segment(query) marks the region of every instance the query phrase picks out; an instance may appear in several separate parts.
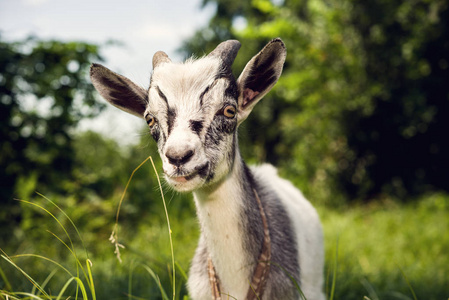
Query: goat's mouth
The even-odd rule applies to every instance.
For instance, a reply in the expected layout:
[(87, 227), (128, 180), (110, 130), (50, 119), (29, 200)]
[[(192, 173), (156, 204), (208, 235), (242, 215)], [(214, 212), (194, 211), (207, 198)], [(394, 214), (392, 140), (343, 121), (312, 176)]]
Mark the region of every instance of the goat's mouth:
[(170, 180), (178, 184), (186, 183), (187, 182), (198, 176), (201, 178), (206, 178), (208, 174), (209, 163), (207, 161), (206, 163), (198, 166), (194, 168), (192, 172), (187, 172), (181, 168), (177, 168), (172, 174), (166, 174), (169, 179)]

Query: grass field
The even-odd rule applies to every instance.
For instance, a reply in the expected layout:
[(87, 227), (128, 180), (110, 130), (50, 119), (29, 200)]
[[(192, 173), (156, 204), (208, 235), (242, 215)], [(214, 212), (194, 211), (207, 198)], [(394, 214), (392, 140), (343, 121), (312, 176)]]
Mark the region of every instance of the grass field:
[[(360, 205), (336, 210), (318, 206), (325, 232), (326, 252), (326, 290), (330, 296), (334, 270), (336, 275), (333, 299), (403, 299), (444, 300), (449, 298), (449, 197), (441, 195), (431, 195), (411, 204), (401, 205), (391, 201), (368, 205)], [(1, 273), (0, 287), (4, 299), (59, 299), (75, 298), (78, 289), (78, 299), (163, 299), (158, 283), (159, 279), (168, 299), (172, 298), (172, 274), (169, 236), (164, 218), (160, 217), (138, 220), (137, 226), (120, 228), (119, 241), (127, 246), (121, 250), (122, 264), (117, 260), (113, 246), (108, 240), (113, 224), (103, 224), (107, 229), (95, 233), (82, 231), (83, 228), (91, 228), (87, 222), (98, 222), (94, 215), (76, 226), (80, 228), (85, 250), (66, 216), (48, 202), (46, 207), (65, 228), (70, 236), (77, 254), (76, 259), (71, 253), (71, 242), (57, 221), (45, 212), (42, 217), (42, 224), (37, 229), (37, 238), (33, 235), (19, 247), (16, 253), (7, 253), (8, 255), (30, 253), (41, 255), (46, 258), (30, 257), (14, 257), (10, 258), (28, 275), (23, 274), (4, 257), (0, 263)], [(177, 264), (176, 299), (185, 299), (185, 276), (198, 239), (198, 228), (193, 209), (177, 209), (177, 199), (172, 199), (168, 207), (171, 223), (175, 257)], [(86, 290), (85, 297), (77, 285), (73, 277), (79, 277)], [(31, 276), (42, 288), (43, 292), (34, 286), (26, 276)], [(92, 262), (92, 281), (87, 265)], [(56, 263), (65, 267), (72, 275), (64, 271)], [(45, 232), (46, 227), (53, 233)], [(68, 208), (68, 217), (72, 210)]]
[(417, 203), (403, 206), (398, 205), (393, 202), (374, 205), (349, 208), (345, 211), (336, 211), (322, 209), (321, 214), (326, 236), (326, 259), (328, 267), (332, 267), (332, 261), (336, 254), (336, 248), (338, 244), (336, 299), (362, 299), (364, 295), (371, 299), (449, 299), (449, 221), (448, 198), (441, 196), (430, 196)]

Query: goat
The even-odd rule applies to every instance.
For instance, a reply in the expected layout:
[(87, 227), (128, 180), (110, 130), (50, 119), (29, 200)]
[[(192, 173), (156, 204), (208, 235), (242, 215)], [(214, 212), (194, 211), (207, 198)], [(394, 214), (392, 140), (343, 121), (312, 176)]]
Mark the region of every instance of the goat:
[(274, 39), (249, 61), (236, 81), (231, 68), (241, 44), (233, 39), (222, 43), (208, 55), (199, 59), (189, 59), (183, 63), (173, 63), (164, 52), (158, 51), (153, 58), (153, 71), (148, 91), (99, 64), (92, 64), (90, 74), (92, 82), (100, 95), (113, 105), (146, 120), (162, 160), (165, 179), (176, 191), (193, 193), (201, 231), (198, 246), (191, 264), (187, 286), (192, 299), (220, 299), (225, 295), (238, 299), (298, 299), (302, 296), (295, 286), (295, 280), (308, 300), (326, 299), (322, 290), (323, 280), (323, 236), (320, 220), (314, 208), (290, 182), (279, 177), (275, 168), (267, 164), (256, 167), (247, 167), (238, 151), (237, 128), (248, 116), (258, 101), (275, 85), (281, 74), (286, 56), (286, 47), (280, 39)]

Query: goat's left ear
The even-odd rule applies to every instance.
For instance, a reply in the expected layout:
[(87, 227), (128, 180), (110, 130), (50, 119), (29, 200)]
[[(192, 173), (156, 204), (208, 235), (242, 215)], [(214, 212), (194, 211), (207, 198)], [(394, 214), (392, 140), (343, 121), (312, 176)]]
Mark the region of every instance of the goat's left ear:
[(238, 103), (239, 107), (238, 112), (238, 122), (239, 124), (245, 120), (255, 105), (264, 95), (268, 93), (278, 80), (281, 74), (286, 56), (286, 48), (281, 39), (278, 38), (271, 41), (256, 55), (248, 62), (243, 71), (237, 80), (237, 84), (239, 89), (239, 96)]

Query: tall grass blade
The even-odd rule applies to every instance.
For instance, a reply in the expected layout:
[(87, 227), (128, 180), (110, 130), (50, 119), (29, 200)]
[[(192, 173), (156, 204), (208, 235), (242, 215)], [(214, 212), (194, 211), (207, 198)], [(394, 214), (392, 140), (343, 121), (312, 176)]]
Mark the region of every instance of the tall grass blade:
[[(46, 278), (42, 284), (41, 286), (43, 290), (44, 288), (45, 290), (45, 287), (54, 275), (57, 273), (58, 269), (54, 269)], [(34, 285), (33, 288), (31, 292), (32, 294), (36, 294), (36, 290), (35, 292), (36, 287)], [(40, 293), (40, 290), (37, 294), (37, 297)]]
[(54, 264), (67, 273), (72, 277), (74, 276), (71, 272), (59, 263), (51, 259), (44, 256), (39, 255), (35, 254), (19, 254), (17, 255), (12, 256), (9, 258), (31, 257), (33, 257), (45, 260), (50, 262)]
[[(24, 292), (6, 293), (2, 291), (2, 295), (5, 295), (7, 300), (11, 300), (28, 299), (35, 299), (42, 300), (42, 298), (36, 295), (29, 293)], [(17, 297), (20, 295), (24, 296), (26, 297)]]
[[(5, 285), (5, 289), (9, 291), (12, 291), (12, 287), (2, 268), (1, 267), (0, 265), (0, 275), (3, 280), (3, 281)], [(4, 253), (2, 249), (1, 252), (3, 252)]]
[[(173, 244), (172, 237), (172, 232), (169, 219), (168, 212), (164, 195), (160, 179), (158, 173), (151, 155), (150, 155), (134, 169), (126, 185), (121, 197), (117, 211), (116, 218), (116, 222), (112, 233), (109, 240), (115, 245), (115, 251), (118, 261), (122, 262), (120, 255), (120, 248), (124, 248), (124, 246), (118, 243), (118, 224), (120, 209), (130, 183), (136, 171), (149, 160), (150, 160), (157, 179), (162, 199), (166, 217), (168, 229), (172, 261), (172, 277), (173, 279), (172, 284), (173, 296), (173, 300), (175, 300), (176, 294), (176, 274), (174, 254)], [(158, 278), (158, 280), (161, 290), (166, 297), (165, 291), (163, 291), (162, 287)], [(129, 296), (131, 297), (131, 292)]]
[(162, 187), (159, 176), (154, 163), (151, 156), (149, 156), (149, 158), (153, 167), (154, 171), (156, 175), (163, 202), (167, 222), (171, 252), (172, 261), (173, 279), (173, 284), (172, 288), (173, 292), (173, 300), (175, 300), (176, 290), (176, 270), (175, 265), (174, 252), (172, 238), (172, 232), (169, 219), (168, 212), (164, 195), (162, 188)]
[(374, 288), (366, 278), (362, 278), (360, 281), (365, 288), (368, 292), (368, 293), (371, 298), (368, 298), (366, 295), (365, 297), (369, 299), (367, 300), (380, 300)]
[[(82, 238), (80, 233), (77, 227), (72, 220), (65, 212), (65, 211), (58, 206), (58, 205), (48, 198), (42, 194), (38, 192), (35, 192), (44, 199), (51, 203), (54, 206), (68, 219), (72, 226), (75, 230), (78, 236), (78, 237), (82, 244), (84, 251), (85, 249), (85, 254), (87, 258), (88, 260), (89, 258), (89, 257), (87, 249), (85, 246), (84, 241)], [(72, 246), (73, 248), (73, 243)]]
[(258, 294), (257, 294), (250, 281), (248, 279), (248, 282), (250, 286), (251, 289), (256, 296), (258, 300), (260, 300), (260, 298)]
[[(50, 231), (47, 231), (58, 239), (71, 253), (75, 259), (75, 263), (77, 276), (75, 276), (79, 278), (80, 272), (80, 268), (85, 278), (89, 283), (89, 278), (80, 261), (76, 252), (73, 242), (70, 235), (65, 227), (57, 217), (48, 210), (39, 204), (24, 200), (18, 200), (18, 201), (35, 206), (46, 212), (48, 214), (55, 220), (62, 229), (70, 242), (70, 247), (59, 237), (55, 234)], [(58, 205), (48, 198), (42, 194), (36, 192), (37, 194), (57, 208), (61, 212), (62, 212), (72, 225), (76, 232), (81, 242), (86, 254), (88, 260), (88, 253), (83, 240), (80, 233), (78, 229), (74, 223), (71, 219)], [(51, 260), (44, 257), (40, 256), (41, 258), (46, 259), (55, 263), (61, 267), (61, 265)], [(76, 298), (78, 295), (78, 288), (76, 291)], [(95, 288), (89, 284), (89, 288)], [(69, 272), (70, 276), (74, 276)], [(65, 270), (68, 272), (67, 269), (63, 268)]]
[(142, 264), (141, 266), (146, 270), (155, 281), (158, 285), (163, 299), (165, 300), (169, 300), (169, 298), (166, 293), (162, 286), (159, 278), (151, 268), (147, 266)]
[(184, 280), (187, 281), (188, 279), (187, 275), (183, 269), (179, 264), (177, 261), (176, 263), (175, 263), (178, 270)]
[(330, 265), (327, 269), (326, 275), (325, 286), (325, 295), (329, 295), (329, 284), (328, 284), (330, 281), (331, 266)]
[(118, 224), (119, 216), (122, 204), (123, 201), (130, 183), (136, 171), (152, 157), (150, 156), (147, 158), (134, 169), (126, 185), (123, 193), (122, 193), (116, 215), (116, 220), (113, 231), (109, 239), (113, 245), (114, 243), (115, 249), (114, 253), (115, 253), (120, 263), (122, 262), (120, 252), (120, 248), (124, 248), (124, 246), (118, 243)]
[(92, 300), (96, 300), (95, 286), (94, 283), (91, 269), (92, 265), (92, 263), (89, 258), (88, 260), (87, 258), (86, 263), (87, 269), (89, 277), (88, 284), (91, 292), (92, 298)]
[[(31, 205), (35, 206), (46, 212), (48, 214), (56, 221), (63, 230), (65, 233), (67, 237), (70, 242), (71, 247), (72, 251), (71, 252), (77, 262), (79, 261), (71, 238), (63, 224), (59, 221), (59, 219), (55, 216), (48, 210), (39, 204), (24, 200), (19, 199), (18, 201)], [(79, 276), (78, 262), (77, 264), (76, 262), (77, 276)]]
[[(63, 244), (71, 253), (75, 257), (77, 266), (77, 275), (79, 278), (79, 273), (78, 264), (79, 266), (86, 277), (87, 280), (87, 278), (86, 273), (82, 265), (78, 259), (77, 259), (76, 255), (70, 247), (58, 236), (52, 232), (47, 230), (47, 231), (51, 234)], [(71, 276), (73, 276), (72, 273)]]
[[(72, 277), (67, 281), (61, 290), (59, 294), (56, 299), (57, 300), (63, 299), (62, 298), (64, 293), (72, 281), (76, 281), (77, 285), (77, 289), (79, 287), (81, 290), (83, 297), (83, 299), (88, 300), (87, 293), (84, 285), (82, 281), (77, 277)], [(77, 298), (78, 297), (74, 298), (77, 299)]]
[(222, 292), (221, 295), (224, 295), (228, 297), (225, 299), (230, 300), (232, 297), (232, 299), (237, 300), (238, 300), (238, 299), (234, 297), (229, 294)]
[(36, 281), (23, 270), (8, 257), (4, 255), (1, 255), (1, 257), (11, 264), (20, 272), (36, 287), (47, 299), (51, 300), (51, 298), (40, 286)]
[(407, 276), (406, 275), (402, 268), (397, 263), (398, 268), (400, 269), (401, 273), (407, 284), (411, 293), (412, 293), (413, 297), (414, 300), (418, 300), (413, 288), (410, 283)]
[[(71, 253), (75, 258), (75, 262), (77, 274), (77, 277), (79, 277), (79, 267), (80, 267), (86, 279), (87, 279), (87, 276), (85, 271), (75, 252), (58, 236), (52, 232), (51, 231), (47, 231), (59, 240)], [(78, 290), (77, 288), (75, 299), (77, 299), (78, 295)], [(72, 277), (74, 276), (70, 274)]]
[(131, 261), (130, 269), (129, 270), (128, 287), (128, 299), (131, 300), (133, 298), (132, 293), (132, 282), (133, 272), (135, 267), (134, 266), (134, 261)]
[(336, 283), (337, 274), (338, 260), (338, 253), (339, 243), (339, 239), (337, 236), (336, 245), (335, 256), (334, 263), (333, 276), (332, 281), (331, 292), (329, 298), (329, 300), (333, 300), (334, 299)]

